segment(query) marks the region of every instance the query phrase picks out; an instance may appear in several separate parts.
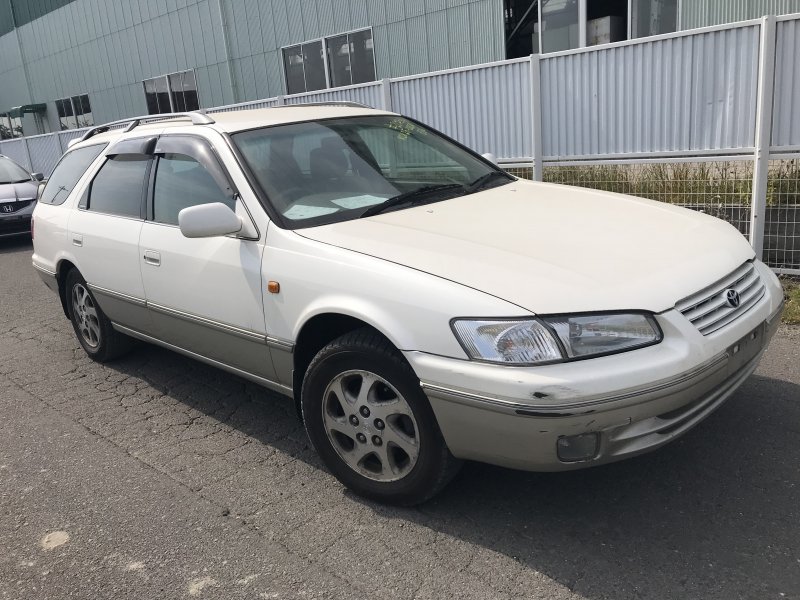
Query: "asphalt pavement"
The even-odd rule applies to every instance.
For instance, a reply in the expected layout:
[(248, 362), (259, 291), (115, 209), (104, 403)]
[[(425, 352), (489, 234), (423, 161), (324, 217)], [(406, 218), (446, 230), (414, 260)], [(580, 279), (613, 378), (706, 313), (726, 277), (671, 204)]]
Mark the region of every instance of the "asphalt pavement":
[(667, 599), (800, 598), (800, 328), (781, 328), (756, 373), (723, 407), (680, 440), (654, 453), (617, 464), (563, 474), (525, 473), (470, 463), (441, 495), (414, 510), (385, 507), (354, 497), (326, 472), (310, 447), (290, 401), (236, 377), (159, 348), (143, 345), (125, 358), (103, 366), (90, 361), (81, 350), (57, 300), (31, 268), (29, 240), (0, 241), (0, 599), (105, 599), (428, 598)]

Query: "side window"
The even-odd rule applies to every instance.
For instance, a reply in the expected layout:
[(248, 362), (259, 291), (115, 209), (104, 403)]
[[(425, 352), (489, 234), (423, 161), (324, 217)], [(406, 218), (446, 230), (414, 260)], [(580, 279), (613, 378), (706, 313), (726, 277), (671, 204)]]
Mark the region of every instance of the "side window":
[(167, 153), (158, 159), (153, 196), (153, 220), (159, 223), (178, 225), (178, 213), (185, 208), (197, 205), (218, 202), (226, 204), (234, 211), (236, 202), (221, 190), (209, 172), (196, 160), (186, 155)]
[(70, 151), (66, 153), (56, 166), (45, 187), (39, 201), (46, 204), (57, 205), (63, 204), (79, 180), (86, 170), (106, 146), (106, 144), (95, 144)]
[(87, 210), (122, 216), (140, 218), (142, 210), (144, 185), (150, 158), (145, 155), (118, 155), (107, 160), (93, 180), (89, 194)]

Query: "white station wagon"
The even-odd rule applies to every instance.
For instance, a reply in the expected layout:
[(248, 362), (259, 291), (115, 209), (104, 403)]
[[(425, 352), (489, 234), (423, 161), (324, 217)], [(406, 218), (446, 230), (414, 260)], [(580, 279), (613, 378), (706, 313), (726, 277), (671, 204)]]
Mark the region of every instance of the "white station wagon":
[(652, 450), (683, 434), (716, 409), (752, 373), (778, 323), (784, 297), (778, 281), (735, 228), (714, 217), (653, 201), (583, 189), (519, 180), (449, 138), (412, 119), (379, 110), (344, 104), (284, 107), (214, 114), (188, 113), (129, 120), (126, 128), (94, 127), (56, 165), (35, 210), (34, 268), (57, 294), (84, 350), (98, 362), (121, 356), (133, 338), (161, 345), (294, 397), (314, 447), (335, 477), (361, 495), (403, 505), (422, 502), (444, 487), (465, 458), (523, 470), (551, 471), (598, 465)]

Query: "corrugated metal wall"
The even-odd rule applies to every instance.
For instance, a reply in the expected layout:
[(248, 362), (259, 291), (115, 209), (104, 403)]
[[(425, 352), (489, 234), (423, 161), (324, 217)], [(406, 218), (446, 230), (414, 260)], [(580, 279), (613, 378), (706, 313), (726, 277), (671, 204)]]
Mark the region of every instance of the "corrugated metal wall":
[[(179, 7), (177, 1), (133, 0), (118, 3), (101, 0), (77, 0), (17, 28), (31, 81), (34, 100), (40, 102), (86, 93), (90, 96), (95, 123), (147, 112), (141, 80), (175, 71), (196, 68), (201, 103), (208, 106), (233, 102), (217, 0), (183, 1)], [(52, 129), (58, 129), (55, 107), (51, 104), (48, 109)]]
[(61, 156), (63, 151), (57, 135), (45, 135), (28, 138), (28, 142), (29, 150), (32, 163), (30, 171), (34, 172), (40, 172), (49, 176), (53, 168)]
[(421, 78), (401, 79), (390, 83), (393, 110), (420, 119), (479, 152), (493, 152), (497, 157), (511, 158), (532, 156), (530, 63), (526, 58), (480, 68), (441, 73)]
[[(437, 128), (479, 152), (489, 151), (504, 160), (529, 160), (538, 154), (545, 160), (644, 158), (668, 155), (695, 156), (706, 154), (751, 156), (754, 152), (760, 33), (760, 24), (749, 24), (692, 34), (686, 33), (534, 58), (540, 66), (541, 143), (537, 154), (533, 131), (532, 64), (527, 58), (406, 77), (314, 93), (261, 100), (243, 105), (221, 107), (213, 110), (229, 110), (306, 102), (348, 100), (405, 113)], [(771, 139), (773, 147), (800, 149), (800, 113), (796, 110), (800, 87), (800, 18), (777, 21), (774, 108)], [(16, 141), (0, 143), (0, 151), (22, 156)], [(60, 132), (61, 148), (81, 131)], [(52, 152), (33, 162), (39, 167), (52, 161)], [(38, 156), (41, 139), (33, 138), (31, 149)]]
[(768, 14), (780, 15), (800, 12), (800, 0), (682, 0), (680, 6), (680, 29), (689, 29), (758, 18)]
[(0, 145), (0, 153), (12, 159), (30, 171), (31, 170), (25, 145), (26, 141), (23, 139), (17, 139), (13, 140), (4, 140)]
[(791, 20), (777, 22), (776, 39), (776, 45), (775, 88), (773, 110), (773, 122), (771, 142), (773, 146), (785, 147), (789, 146), (800, 147), (800, 20)]
[(376, 108), (382, 108), (383, 103), (381, 95), (381, 82), (331, 89), (323, 91), (285, 97), (285, 104), (299, 104), (311, 102), (331, 102), (346, 101), (355, 102)]
[(697, 36), (689, 35), (542, 58), (541, 68), (543, 139), (543, 153), (546, 159), (594, 155), (710, 150), (733, 151), (753, 146), (759, 40), (758, 25), (711, 32)]
[[(147, 112), (141, 81), (159, 75), (195, 68), (201, 105), (208, 107), (280, 95), (285, 91), (281, 61), (281, 47), (372, 25), (378, 79), (504, 59), (502, 0), (208, 0), (127, 0), (121, 3), (104, 0), (74, 0), (19, 27), (21, 54), (14, 31), (0, 38), (0, 111), (28, 102), (47, 102), (51, 128), (58, 129), (54, 100), (88, 92), (96, 123)], [(28, 97), (22, 64), (24, 56), (34, 98)]]
[(16, 32), (12, 31), (0, 36), (0, 111), (16, 106), (31, 102)]

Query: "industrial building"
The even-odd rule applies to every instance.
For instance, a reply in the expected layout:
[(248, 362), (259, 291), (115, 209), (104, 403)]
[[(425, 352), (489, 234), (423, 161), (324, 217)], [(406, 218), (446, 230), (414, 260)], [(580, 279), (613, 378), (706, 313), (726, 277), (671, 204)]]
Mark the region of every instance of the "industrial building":
[(800, 12), (799, 0), (195, 0), (0, 0), (0, 138), (18, 137), (81, 127), (134, 115), (198, 109), (501, 60), (536, 53), (547, 53), (776, 14)]

